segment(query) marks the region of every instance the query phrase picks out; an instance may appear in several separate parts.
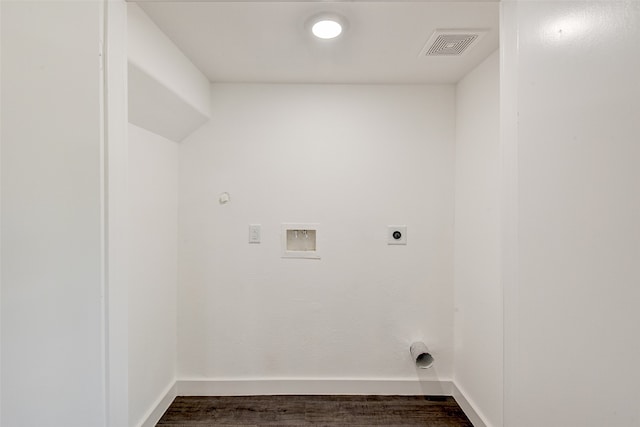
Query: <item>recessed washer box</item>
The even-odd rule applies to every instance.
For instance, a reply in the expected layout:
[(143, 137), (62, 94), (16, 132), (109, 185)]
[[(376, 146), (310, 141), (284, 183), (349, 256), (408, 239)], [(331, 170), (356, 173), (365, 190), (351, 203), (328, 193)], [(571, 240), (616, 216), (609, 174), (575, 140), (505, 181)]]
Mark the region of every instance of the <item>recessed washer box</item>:
[(295, 258), (320, 259), (318, 248), (318, 242), (319, 224), (313, 223), (287, 223), (281, 225), (282, 245), (282, 258)]

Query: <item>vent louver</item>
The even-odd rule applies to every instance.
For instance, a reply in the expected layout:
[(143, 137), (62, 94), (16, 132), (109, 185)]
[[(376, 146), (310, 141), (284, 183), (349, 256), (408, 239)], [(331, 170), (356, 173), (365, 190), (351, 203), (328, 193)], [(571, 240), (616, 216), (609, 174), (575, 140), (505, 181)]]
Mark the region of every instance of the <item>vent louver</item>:
[(470, 47), (478, 42), (487, 31), (481, 30), (436, 30), (427, 43), (421, 52), (419, 56), (459, 56), (468, 51)]

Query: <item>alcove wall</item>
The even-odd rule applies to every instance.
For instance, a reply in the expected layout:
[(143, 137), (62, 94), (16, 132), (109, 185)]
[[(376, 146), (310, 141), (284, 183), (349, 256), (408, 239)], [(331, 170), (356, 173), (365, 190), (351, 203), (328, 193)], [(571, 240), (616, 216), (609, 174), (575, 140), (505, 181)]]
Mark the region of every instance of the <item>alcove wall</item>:
[[(168, 151), (171, 141), (131, 125), (129, 146), (139, 154), (130, 157), (131, 174), (134, 206), (157, 219), (170, 220), (177, 209), (177, 252), (150, 244), (148, 258), (139, 258), (138, 272), (147, 266), (147, 277), (139, 274), (130, 294), (131, 422), (154, 419), (176, 394), (335, 393), (395, 394), (454, 394), (476, 423), (498, 424), (501, 413), (500, 358), (500, 327), (494, 310), (499, 304), (499, 278), (495, 277), (497, 190), (493, 174), (483, 175), (497, 163), (498, 66), (496, 53), (457, 85), (362, 85), (212, 84), (208, 94), (210, 119)], [(320, 260), (281, 258), (281, 223), (319, 223)], [(141, 173), (154, 170), (166, 179), (174, 175), (174, 154), (179, 155), (178, 204), (174, 207), (172, 183), (163, 197), (166, 210), (154, 207), (142, 184), (135, 187)], [(417, 371), (407, 349), (414, 340), (425, 340), (437, 361), (432, 370)], [(387, 225), (408, 225), (408, 246), (387, 245)], [(175, 347), (175, 366), (167, 361), (162, 369), (143, 362), (152, 352), (163, 349), (170, 355)], [(154, 289), (176, 289), (176, 301), (164, 296), (161, 311), (146, 305)], [(478, 234), (490, 237), (483, 243), (490, 265), (484, 270), (469, 264), (484, 249), (474, 242)], [(169, 225), (154, 230), (144, 215), (137, 215), (137, 224), (151, 236), (173, 232)], [(482, 222), (471, 221), (480, 190), (489, 209)], [(261, 243), (248, 243), (248, 224), (261, 224)], [(150, 243), (143, 231), (133, 235), (132, 248), (143, 249)], [(172, 312), (176, 315), (177, 336), (169, 326), (161, 336), (158, 326), (169, 320)], [(153, 25), (134, 4), (136, 21), (154, 33)], [(173, 253), (177, 253), (178, 277), (173, 286), (171, 281)], [(478, 292), (486, 296), (480, 308), (472, 303)], [(150, 345), (144, 330), (157, 335), (156, 345)], [(454, 236), (454, 220), (466, 227)], [(218, 202), (222, 193), (231, 195), (228, 204)], [(151, 378), (174, 378), (175, 387), (169, 381), (147, 381)], [(491, 341), (489, 345), (476, 337), (477, 332)], [(454, 250), (454, 241), (470, 250)], [(147, 182), (154, 195), (160, 186)], [(487, 374), (477, 379), (475, 370), (484, 370)], [(484, 186), (476, 179), (486, 177)]]

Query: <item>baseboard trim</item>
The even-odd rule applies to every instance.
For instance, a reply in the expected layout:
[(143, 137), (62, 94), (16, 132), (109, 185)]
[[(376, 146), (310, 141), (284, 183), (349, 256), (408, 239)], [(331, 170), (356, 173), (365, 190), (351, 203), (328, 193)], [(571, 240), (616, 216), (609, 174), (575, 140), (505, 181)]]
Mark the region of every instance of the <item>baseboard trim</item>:
[(455, 383), (452, 383), (452, 395), (456, 401), (463, 411), (467, 416), (472, 423), (474, 427), (491, 427), (490, 423), (487, 423), (483, 416), (477, 411), (472, 403), (468, 400), (463, 392), (459, 389)]
[(422, 381), (409, 379), (405, 380), (383, 379), (243, 379), (236, 380), (221, 379), (183, 379), (171, 384), (161, 395), (137, 427), (154, 427), (177, 396), (235, 396), (258, 395), (284, 395), (288, 394), (311, 395), (417, 395), (452, 396), (459, 405), (475, 427), (492, 427), (476, 409), (454, 382), (447, 380)]
[(217, 379), (184, 379), (177, 381), (177, 395), (182, 396), (232, 396), (255, 395), (284, 395), (288, 394), (309, 395), (332, 395), (337, 394), (370, 395), (429, 395), (452, 396), (453, 384), (450, 380), (434, 381), (379, 379), (366, 380), (358, 379), (243, 379), (239, 380)]
[(137, 427), (155, 427), (164, 413), (169, 407), (173, 401), (177, 396), (177, 383), (174, 382), (165, 390), (147, 413), (142, 422)]

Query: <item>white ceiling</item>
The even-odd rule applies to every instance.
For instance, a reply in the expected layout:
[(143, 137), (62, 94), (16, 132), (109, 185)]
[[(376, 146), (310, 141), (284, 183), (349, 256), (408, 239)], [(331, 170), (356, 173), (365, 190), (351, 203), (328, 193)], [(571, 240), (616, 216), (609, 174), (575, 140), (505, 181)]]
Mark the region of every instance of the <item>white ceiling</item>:
[[(173, 2), (141, 1), (140, 6), (212, 82), (335, 83), (455, 83), (498, 47), (498, 3), (478, 1), (469, 2), (399, 1), (321, 1), (235, 1)], [(488, 34), (461, 57), (418, 57), (421, 51), (435, 29), (478, 29), (489, 30)], [(349, 21), (348, 29), (338, 38), (330, 41), (316, 40), (308, 31), (306, 24), (310, 17), (323, 12), (339, 13)]]

